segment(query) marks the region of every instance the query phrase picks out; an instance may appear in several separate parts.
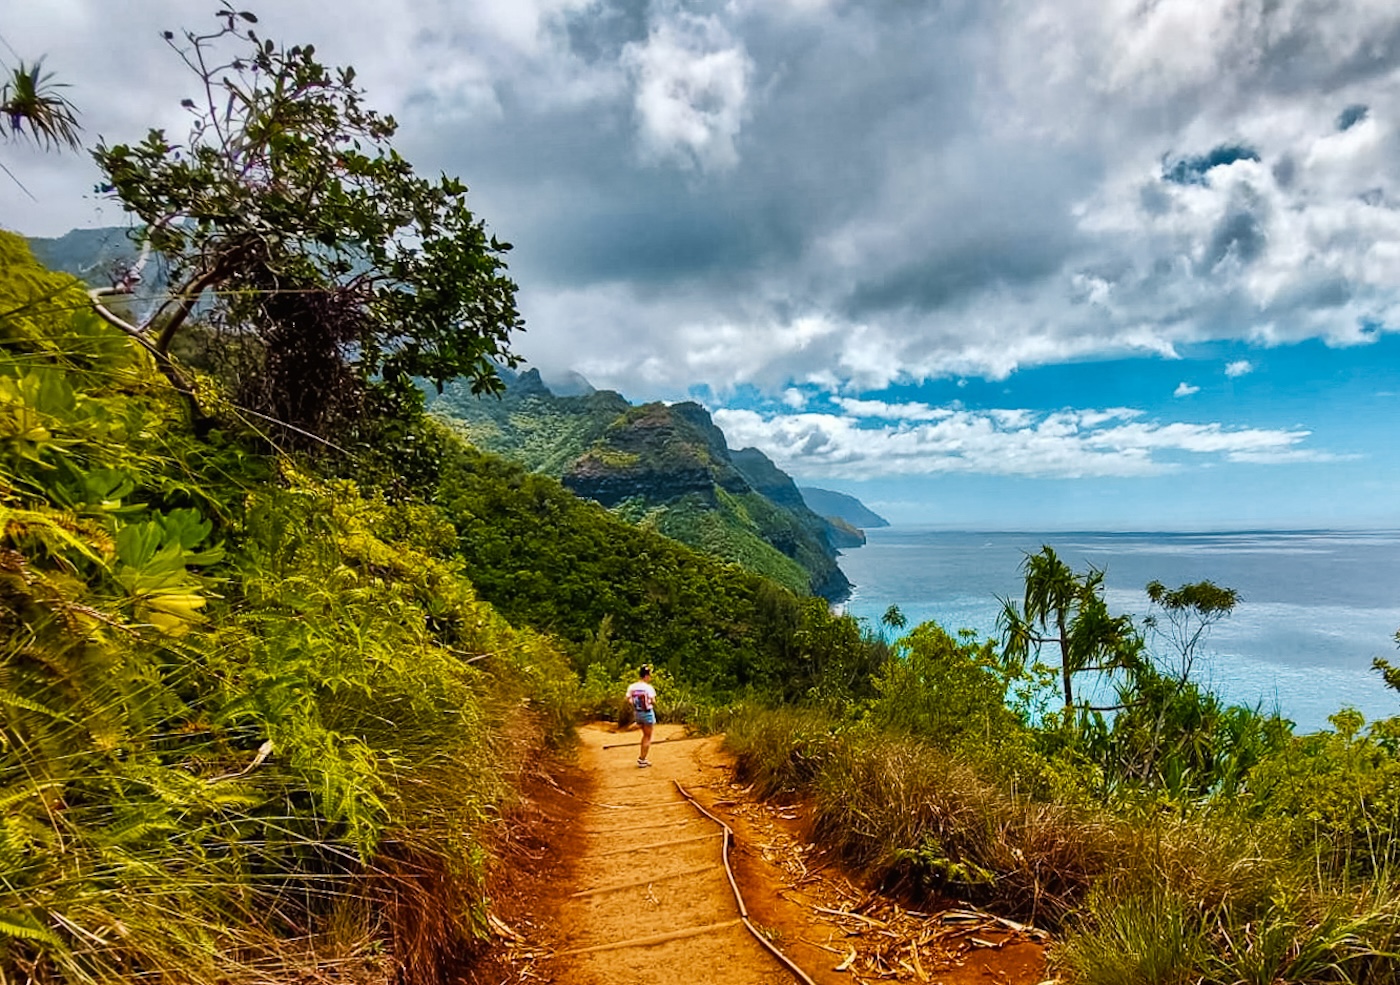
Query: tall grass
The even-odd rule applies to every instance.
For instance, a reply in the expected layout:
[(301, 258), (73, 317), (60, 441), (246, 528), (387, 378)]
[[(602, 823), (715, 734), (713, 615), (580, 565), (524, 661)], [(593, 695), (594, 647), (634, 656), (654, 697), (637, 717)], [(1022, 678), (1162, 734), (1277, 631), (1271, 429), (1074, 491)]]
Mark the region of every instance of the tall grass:
[(0, 981), (241, 983), (319, 978), (436, 983), (450, 981), (484, 929), (489, 848), (522, 770), (571, 717), (574, 680), (561, 655), (542, 637), (507, 625), (461, 575), (454, 528), (435, 509), (366, 496), (351, 483), (319, 480), (230, 433), (193, 436), (179, 404), (143, 352), (84, 310), (85, 294), (75, 281), (38, 269), (15, 236), (0, 236), (0, 493)]
[(1061, 763), (1045, 762), (1039, 768), (1052, 774), (1019, 785), (1002, 762), (992, 766), (909, 735), (833, 719), (817, 709), (754, 710), (732, 718), (727, 731), (742, 776), (764, 795), (804, 795), (810, 803), (814, 837), (870, 881), (920, 903), (968, 899), (1058, 931), (1061, 943), (1051, 952), (1056, 971), (1068, 981), (1110, 985), (1210, 982), (1222, 985), (1394, 981), (1400, 969), (1395, 946), (1400, 936), (1400, 890), (1386, 878), (1348, 881), (1325, 868), (1323, 855), (1301, 850), (1291, 819), (1250, 817), (1233, 803), (1109, 806), (1069, 787), (1072, 777)]

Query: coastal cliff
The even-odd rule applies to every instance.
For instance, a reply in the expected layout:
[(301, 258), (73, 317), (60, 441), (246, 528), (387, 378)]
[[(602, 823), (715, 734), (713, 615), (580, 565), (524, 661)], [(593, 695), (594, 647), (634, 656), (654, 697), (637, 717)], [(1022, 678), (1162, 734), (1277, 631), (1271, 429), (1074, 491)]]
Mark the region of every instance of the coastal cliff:
[(434, 412), (455, 423), (469, 439), (484, 449), (515, 458), (533, 470), (556, 477), (575, 494), (599, 502), (627, 520), (766, 575), (796, 591), (838, 601), (848, 597), (851, 586), (837, 564), (838, 548), (860, 545), (859, 536), (808, 509), (794, 481), (755, 448), (733, 451), (705, 408), (694, 402), (631, 404), (613, 391), (599, 391), (573, 378), (579, 396), (557, 396), (534, 369), (510, 378), (503, 398), (481, 400), (451, 386), (432, 404)]

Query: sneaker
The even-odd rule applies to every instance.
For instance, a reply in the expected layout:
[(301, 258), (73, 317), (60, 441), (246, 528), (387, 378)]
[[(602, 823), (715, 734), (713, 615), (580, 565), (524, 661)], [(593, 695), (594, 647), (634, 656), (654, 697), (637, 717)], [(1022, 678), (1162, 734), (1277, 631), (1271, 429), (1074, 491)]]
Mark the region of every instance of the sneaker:
[(642, 759), (638, 759), (637, 764), (638, 768), (646, 768), (652, 765), (648, 760)]

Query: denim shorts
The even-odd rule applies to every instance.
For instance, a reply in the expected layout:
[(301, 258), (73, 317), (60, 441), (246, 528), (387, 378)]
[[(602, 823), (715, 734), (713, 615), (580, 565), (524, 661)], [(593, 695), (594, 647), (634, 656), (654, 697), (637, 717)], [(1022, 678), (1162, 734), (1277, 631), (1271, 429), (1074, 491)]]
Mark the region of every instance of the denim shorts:
[(639, 711), (635, 712), (635, 719), (638, 724), (643, 725), (653, 725), (656, 723), (655, 710), (649, 710), (647, 711)]

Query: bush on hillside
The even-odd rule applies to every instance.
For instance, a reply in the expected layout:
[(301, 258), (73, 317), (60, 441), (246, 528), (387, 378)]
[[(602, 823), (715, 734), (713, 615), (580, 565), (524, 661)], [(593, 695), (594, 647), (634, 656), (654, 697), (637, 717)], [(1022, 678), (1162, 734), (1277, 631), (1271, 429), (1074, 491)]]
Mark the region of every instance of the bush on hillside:
[(512, 793), (513, 770), (569, 716), (573, 679), (560, 655), (539, 635), (514, 629), (477, 597), (455, 557), (456, 532), (435, 509), (364, 496), (351, 483), (321, 481), (216, 431), (197, 441), (149, 354), (92, 315), (78, 282), (42, 271), (16, 236), (0, 236), (0, 528), (0, 929), (0, 978), (40, 982), (132, 979), (223, 983), (293, 977), (331, 956), (348, 972), (443, 981), (483, 927), (486, 838)]

